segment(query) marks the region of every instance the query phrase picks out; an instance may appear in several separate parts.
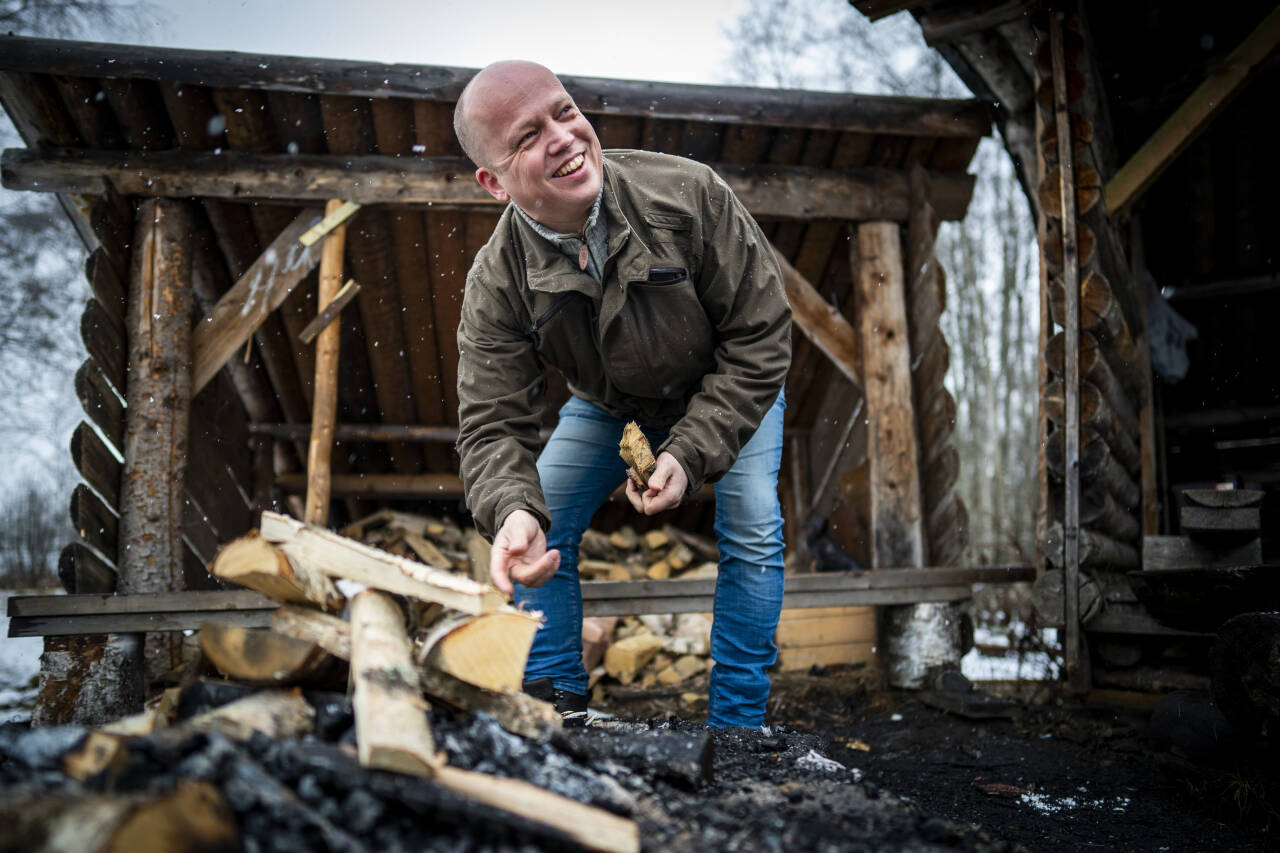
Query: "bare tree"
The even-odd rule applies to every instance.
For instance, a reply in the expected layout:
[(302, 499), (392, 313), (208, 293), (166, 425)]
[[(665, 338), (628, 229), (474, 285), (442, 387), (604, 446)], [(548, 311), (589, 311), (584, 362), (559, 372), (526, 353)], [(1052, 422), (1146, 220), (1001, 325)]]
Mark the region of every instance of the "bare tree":
[[(947, 381), (957, 403), (956, 445), (962, 461), (958, 490), (969, 510), (971, 527), (969, 560), (980, 563), (1024, 560), (1031, 551), (1034, 528), (1034, 460), (1035, 375), (1035, 335), (1031, 333), (1036, 295), (1034, 226), (1007, 154), (995, 140), (982, 141), (972, 167), (979, 178), (966, 220), (942, 225), (936, 252), (947, 272), (949, 296), (941, 323), (953, 354)], [(851, 6), (829, 0), (752, 0), (750, 7), (726, 32), (734, 44), (729, 65), (737, 83), (935, 97), (964, 97), (970, 94), (937, 52), (927, 48), (911, 15), (901, 14), (872, 24)]]
[(58, 549), (72, 533), (58, 500), (47, 487), (41, 487), (33, 483), (15, 492), (0, 510), (0, 586), (13, 589), (27, 589), (51, 586), (56, 580), (56, 564)]

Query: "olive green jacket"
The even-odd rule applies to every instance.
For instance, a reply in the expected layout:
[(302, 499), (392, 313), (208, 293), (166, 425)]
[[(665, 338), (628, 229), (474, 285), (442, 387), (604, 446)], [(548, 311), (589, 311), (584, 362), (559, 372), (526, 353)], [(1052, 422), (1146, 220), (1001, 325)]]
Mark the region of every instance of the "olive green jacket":
[(656, 452), (669, 451), (688, 475), (688, 494), (726, 473), (782, 389), (790, 363), (790, 311), (778, 266), (765, 236), (723, 181), (704, 165), (679, 157), (632, 150), (605, 151), (603, 201), (609, 235), (602, 285), (538, 234), (509, 206), (468, 274), (458, 337), (459, 452), (464, 490), (478, 530), (491, 539), (511, 511), (523, 507), (539, 517), (545, 530), (550, 522), (535, 466), (545, 400), (544, 361), (562, 371), (572, 392), (616, 416), (650, 427), (670, 427), (670, 437)]

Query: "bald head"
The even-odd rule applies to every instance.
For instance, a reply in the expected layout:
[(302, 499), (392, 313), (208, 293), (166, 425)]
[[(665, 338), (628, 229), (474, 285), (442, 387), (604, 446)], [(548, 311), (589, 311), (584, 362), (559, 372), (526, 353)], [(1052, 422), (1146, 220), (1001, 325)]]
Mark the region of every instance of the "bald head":
[(496, 100), (506, 100), (514, 94), (529, 90), (535, 83), (544, 83), (549, 79), (559, 86), (559, 81), (549, 69), (537, 63), (521, 60), (506, 60), (493, 63), (480, 70), (464, 88), (457, 101), (453, 119), (455, 134), (465, 154), (479, 167), (493, 168), (490, 108)]

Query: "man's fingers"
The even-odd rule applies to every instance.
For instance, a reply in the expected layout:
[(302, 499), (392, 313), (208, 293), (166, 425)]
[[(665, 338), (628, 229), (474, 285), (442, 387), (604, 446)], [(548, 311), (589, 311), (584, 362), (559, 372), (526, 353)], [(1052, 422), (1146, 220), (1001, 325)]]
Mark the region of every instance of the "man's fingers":
[(628, 477), (625, 484), (625, 493), (628, 500), (636, 511), (644, 513), (643, 496), (632, 479)]
[(557, 548), (548, 551), (537, 560), (531, 563), (524, 563), (513, 565), (511, 575), (513, 580), (527, 587), (538, 587), (545, 583), (553, 577), (558, 569), (561, 559), (561, 553)]
[(491, 550), (490, 577), (494, 586), (503, 593), (509, 595), (513, 593), (513, 589), (509, 575), (508, 564), (509, 558), (504, 549), (496, 547)]

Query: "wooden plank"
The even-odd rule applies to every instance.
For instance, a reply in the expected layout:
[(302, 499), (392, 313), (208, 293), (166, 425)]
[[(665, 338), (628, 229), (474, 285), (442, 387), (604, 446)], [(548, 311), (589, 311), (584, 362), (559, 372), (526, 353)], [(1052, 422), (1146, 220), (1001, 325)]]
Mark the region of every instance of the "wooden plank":
[(213, 311), (198, 324), (193, 339), (193, 393), (197, 393), (242, 346), (267, 315), (280, 306), (291, 291), (318, 263), (321, 252), (319, 246), (303, 247), (298, 241), (299, 236), (318, 221), (321, 215), (320, 208), (306, 208), (278, 236), (223, 297)]
[(876, 659), (876, 649), (877, 645), (875, 640), (861, 641), (810, 646), (798, 648), (779, 649), (777, 666), (780, 671), (800, 671), (807, 670), (814, 666), (831, 666), (873, 663)]
[(261, 532), (264, 539), (279, 546), (290, 559), (308, 563), (331, 577), (343, 578), (387, 591), (437, 602), (467, 613), (482, 613), (503, 605), (504, 598), (493, 588), (360, 543), (332, 532), (303, 524), (287, 516), (268, 511), (262, 514)]
[[(36, 616), (26, 617), (11, 617), (9, 631), (10, 637), (39, 636), (69, 636), (106, 633), (173, 632), (198, 629), (210, 617), (207, 611), (169, 611), (161, 613), (78, 615), (73, 618)], [(271, 613), (266, 610), (226, 611), (218, 614), (218, 621), (223, 624), (249, 628), (269, 628)]]
[(863, 348), (870, 471), (873, 566), (922, 566), (924, 559), (918, 448), (915, 423), (899, 229), (897, 224), (878, 222), (858, 225), (856, 257), (850, 258), (856, 269), (855, 290)]
[(1112, 218), (1124, 217), (1142, 194), (1195, 138), (1206, 128), (1222, 109), (1243, 87), (1251, 75), (1274, 50), (1280, 39), (1280, 8), (1274, 8), (1253, 31), (1119, 169), (1107, 183), (1105, 190), (1106, 209)]
[(1180, 527), (1184, 532), (1204, 534), (1261, 532), (1261, 511), (1260, 507), (1227, 508), (1209, 508), (1194, 506), (1181, 506), (1179, 515)]
[[(876, 639), (876, 621), (874, 608), (821, 608), (788, 610), (780, 619), (774, 640), (780, 648), (796, 648), (843, 643), (872, 641)], [(803, 615), (821, 610), (825, 612), (836, 609), (844, 612), (818, 616)]]
[(125, 366), (126, 358), (124, 329), (113, 322), (110, 315), (97, 300), (90, 298), (80, 319), (80, 331), (82, 340), (90, 357), (95, 361), (112, 385), (118, 389), (125, 388)]
[(74, 542), (65, 546), (60, 554), (58, 564), (58, 576), (65, 590), (70, 594), (113, 593), (117, 582), (115, 567), (81, 542)]
[[(184, 151), (120, 151), (7, 149), (0, 160), (5, 188), (46, 192), (101, 193), (108, 182), (123, 193), (140, 197), (211, 198), (290, 204), (312, 203), (330, 198), (345, 198), (363, 204), (390, 204), (441, 209), (500, 209), (503, 205), (472, 180), (469, 160), (455, 157), (415, 157), (411, 159), (361, 153), (346, 156), (311, 154), (259, 154), (225, 151), (219, 154)], [(799, 166), (710, 163), (755, 217), (807, 220), (818, 218), (905, 221), (909, 213), (908, 177), (899, 170), (886, 168), (833, 169)], [(930, 175), (937, 214), (944, 220), (962, 220), (972, 194), (975, 177), (962, 173), (937, 172)], [(367, 286), (373, 280), (367, 275), (358, 276)]]
[(91, 358), (82, 363), (75, 376), (74, 383), (75, 392), (84, 412), (117, 448), (123, 444), (124, 404), (105, 375), (96, 359)]
[(77, 617), (81, 616), (159, 613), (174, 611), (201, 613), (206, 620), (223, 612), (242, 610), (273, 610), (279, 603), (251, 590), (220, 590), (216, 591), (188, 591), (164, 593), (141, 593), (126, 595), (100, 594), (87, 594), (56, 596), (14, 596), (9, 599), (8, 615), (12, 617)]
[(311, 344), (320, 333), (328, 328), (343, 310), (354, 298), (360, 292), (360, 285), (353, 279), (349, 279), (333, 297), (320, 310), (314, 319), (303, 330), (299, 336), (299, 340), (305, 344)]
[(124, 328), (125, 299), (125, 289), (106, 250), (99, 246), (87, 257), (85, 265), (85, 274), (94, 297), (103, 308), (114, 324), (120, 328)]
[[(132, 77), (179, 83), (281, 92), (340, 94), (371, 98), (403, 97), (418, 100), (454, 102), (476, 69), (273, 56), (268, 64), (260, 54), (147, 47), (10, 36), (0, 63), (0, 70), (91, 77)], [(698, 85), (624, 80), (564, 75), (560, 78), (583, 112), (594, 114), (852, 130), (867, 132), (948, 136), (984, 136), (990, 131), (990, 120), (986, 105), (975, 99), (930, 99), (731, 86)]]
[(998, 25), (1025, 18), (1036, 5), (1034, 0), (1001, 0), (995, 3), (983, 0), (979, 2), (962, 2), (924, 11), (918, 20), (927, 45), (934, 46), (971, 34), (993, 29)]
[(782, 273), (784, 284), (795, 322), (801, 330), (856, 388), (861, 384), (861, 369), (857, 336), (849, 321), (819, 294), (815, 288), (795, 269), (775, 247), (774, 253)]
[(84, 485), (80, 484), (73, 490), (70, 505), (70, 513), (72, 525), (83, 541), (104, 555), (113, 556), (118, 553), (119, 533), (119, 521), (114, 511)]
[(120, 478), (122, 466), (115, 456), (94, 430), (86, 422), (81, 422), (73, 433), (71, 441), (71, 453), (74, 465), (86, 483), (105, 499), (108, 505), (116, 508), (120, 507)]

